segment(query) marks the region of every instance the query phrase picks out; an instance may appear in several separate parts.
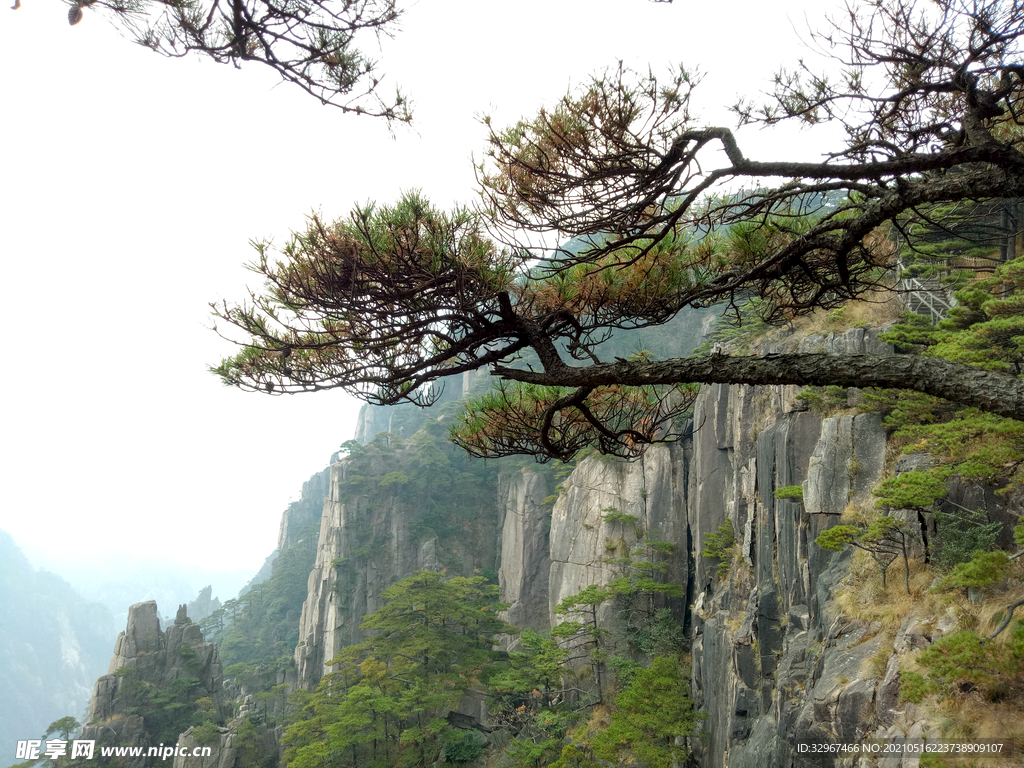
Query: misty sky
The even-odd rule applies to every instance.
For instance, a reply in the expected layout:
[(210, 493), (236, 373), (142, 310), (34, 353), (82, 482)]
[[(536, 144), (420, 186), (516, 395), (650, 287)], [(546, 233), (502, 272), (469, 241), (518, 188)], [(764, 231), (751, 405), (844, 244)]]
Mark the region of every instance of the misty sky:
[[(273, 398), (225, 389), (205, 368), (232, 351), (208, 329), (208, 301), (243, 298), (252, 237), (282, 240), (315, 209), (334, 219), (365, 200), (392, 202), (402, 190), (418, 188), (440, 206), (473, 200), (472, 154), (484, 148), (483, 112), (503, 125), (558, 99), (570, 85), (615, 62), (662, 74), (678, 62), (706, 73), (696, 104), (707, 123), (735, 123), (720, 107), (768, 88), (775, 68), (802, 55), (798, 37), (820, 26), (825, 4), (674, 0), (673, 5), (642, 0), (489, 3), (424, 0), (407, 6), (399, 33), (371, 53), (382, 62), (381, 71), (414, 99), (415, 125), (390, 132), (381, 121), (342, 115), (254, 66), (238, 70), (204, 60), (165, 60), (123, 39), (99, 14), (87, 9), (81, 25), (68, 27), (67, 6), (54, 0), (23, 0), (21, 11), (0, 10), (0, 105), (0, 236), (5, 340), (0, 385), (3, 407), (0, 522), (33, 561), (60, 572), (61, 564), (86, 560), (110, 566), (127, 556), (209, 569), (257, 569), (275, 545), (280, 513), (308, 479), (353, 432), (359, 403), (340, 392)], [(748, 155), (817, 158), (823, 149), (810, 134), (741, 132)]]

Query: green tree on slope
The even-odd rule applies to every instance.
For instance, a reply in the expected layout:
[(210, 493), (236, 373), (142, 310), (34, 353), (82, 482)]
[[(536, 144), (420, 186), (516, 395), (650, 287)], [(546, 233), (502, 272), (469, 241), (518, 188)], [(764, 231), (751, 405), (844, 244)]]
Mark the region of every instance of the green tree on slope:
[(496, 602), (498, 586), (487, 584), (483, 577), (446, 579), (443, 574), (422, 570), (383, 591), (384, 605), (361, 624), (373, 635), (361, 644), (347, 648), (331, 662), (336, 670), (325, 676), (305, 705), (303, 717), (288, 728), (285, 737), (289, 765), (304, 768), (323, 765), (325, 761), (341, 766), (430, 765), (451, 745), (462, 744), (444, 714), (456, 707), (462, 695), (495, 659), (493, 635), (514, 630), (496, 615), (502, 606)]
[(629, 765), (637, 764), (655, 768), (670, 768), (683, 762), (690, 753), (685, 745), (677, 745), (676, 739), (692, 734), (702, 717), (694, 711), (689, 695), (689, 684), (683, 667), (673, 657), (656, 657), (650, 667), (638, 670), (629, 686), (615, 698), (610, 725), (590, 736), (583, 736), (564, 748), (562, 755), (551, 768), (592, 767), (600, 765), (594, 759)]

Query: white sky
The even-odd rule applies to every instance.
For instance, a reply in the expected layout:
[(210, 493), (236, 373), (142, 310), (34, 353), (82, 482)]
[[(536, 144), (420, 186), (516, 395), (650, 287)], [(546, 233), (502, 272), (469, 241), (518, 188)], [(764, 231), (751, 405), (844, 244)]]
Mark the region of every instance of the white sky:
[[(377, 55), (390, 83), (399, 83), (414, 102), (416, 126), (390, 134), (382, 122), (329, 109), (255, 65), (238, 70), (207, 61), (162, 59), (120, 37), (90, 9), (79, 26), (67, 26), (67, 6), (54, 0), (24, 0), (20, 11), (0, 10), (0, 238), (2, 310), (0, 521), (33, 560), (54, 569), (85, 558), (108, 563), (127, 554), (184, 565), (256, 570), (275, 545), (280, 512), (344, 440), (352, 438), (358, 402), (339, 392), (273, 398), (225, 389), (205, 368), (231, 351), (208, 329), (208, 301), (243, 298), (250, 238), (283, 238), (315, 208), (334, 219), (364, 200), (393, 201), (401, 190), (419, 188), (440, 206), (472, 200), (471, 154), (483, 148), (485, 133), (475, 116), (489, 111), (501, 126), (556, 100), (570, 85), (615, 62), (662, 72), (679, 61), (707, 73), (697, 99), (708, 122), (733, 121), (716, 108), (768, 88), (775, 68), (802, 55), (797, 36), (820, 24), (823, 3), (729, 0), (657, 4), (641, 0), (520, 0), (508, 3), (424, 0), (407, 7), (401, 30)], [(777, 134), (745, 136), (748, 155), (769, 158), (781, 148)], [(788, 135), (788, 155), (818, 156), (806, 134)]]

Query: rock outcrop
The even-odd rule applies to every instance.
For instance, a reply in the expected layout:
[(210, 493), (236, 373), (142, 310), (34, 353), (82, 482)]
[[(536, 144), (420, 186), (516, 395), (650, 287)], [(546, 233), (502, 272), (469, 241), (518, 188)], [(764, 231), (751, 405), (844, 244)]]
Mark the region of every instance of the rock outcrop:
[(499, 479), (497, 497), (501, 513), (500, 566), (498, 574), (502, 590), (502, 600), (510, 605), (505, 617), (512, 625), (538, 630), (549, 629), (548, 585), (551, 566), (549, 538), (551, 526), (551, 508), (544, 501), (552, 492), (549, 476), (524, 467), (519, 473), (504, 475)]
[[(669, 579), (687, 585), (689, 610), (677, 605), (679, 620), (692, 628), (693, 689), (697, 704), (709, 714), (692, 746), (701, 766), (821, 765), (820, 755), (805, 764), (793, 747), (797, 740), (858, 739), (894, 726), (895, 656), (884, 676), (873, 673), (869, 661), (893, 650), (877, 626), (839, 616), (832, 602), (832, 591), (845, 573), (850, 554), (822, 550), (813, 541), (850, 507), (872, 503), (869, 492), (883, 472), (886, 436), (878, 414), (841, 414), (824, 418), (796, 399), (799, 387), (707, 386), (695, 404), (691, 437), (672, 445), (655, 446), (633, 464), (591, 457), (581, 462), (565, 483), (552, 512), (548, 553), (538, 551), (543, 512), (527, 476), (510, 480), (503, 490), (507, 510), (502, 541), (502, 587), (513, 606), (533, 606), (546, 587), (549, 624), (555, 624), (554, 605), (589, 585), (609, 583), (619, 573), (607, 560), (618, 549), (623, 530), (605, 519), (610, 510), (629, 514), (659, 538), (676, 544)], [(840, 336), (811, 336), (800, 341), (800, 349), (852, 353), (887, 351), (873, 334), (855, 329)], [(715, 573), (717, 562), (700, 556), (707, 537), (725, 523), (733, 528), (737, 543), (729, 580), (719, 580)], [(774, 498), (777, 488), (802, 485), (803, 500)], [(537, 611), (526, 609), (519, 614), (535, 621)], [(523, 573), (535, 574), (524, 589)]]
[[(794, 387), (709, 386), (695, 406), (692, 467), (689, 475), (687, 513), (697, 554), (707, 534), (728, 521), (741, 542), (732, 578), (719, 583), (702, 557), (697, 558), (694, 595), (693, 686), (699, 706), (709, 713), (700, 738), (693, 741), (699, 764), (709, 766), (799, 765), (796, 740), (857, 738), (870, 731), (877, 682), (860, 673), (865, 660), (879, 652), (878, 628), (847, 620), (831, 607), (832, 590), (845, 573), (848, 554), (823, 550), (813, 542), (822, 531), (838, 523), (847, 506), (865, 503), (869, 489), (879, 480), (883, 469), (886, 437), (878, 414), (822, 416), (801, 407)], [(840, 335), (806, 337), (798, 345), (803, 352), (884, 353), (886, 347), (861, 328)], [(803, 487), (803, 500), (775, 499), (775, 490), (796, 484)]]
[[(360, 627), (363, 617), (381, 606), (383, 589), (418, 570), (447, 570), (453, 575), (470, 575), (486, 570), (496, 570), (499, 516), (492, 495), (466, 514), (461, 528), (443, 538), (427, 526), (417, 522), (424, 500), (409, 497), (396, 490), (404, 481), (388, 484), (383, 478), (391, 468), (373, 452), (384, 450), (385, 446), (367, 446), (370, 476), (357, 475), (349, 460), (336, 461), (330, 468), (328, 494), (323, 503), (315, 564), (309, 576), (307, 597), (301, 611), (299, 639), (295, 657), (299, 686), (313, 688), (327, 669), (327, 664), (342, 648), (362, 641), (364, 634)], [(437, 483), (449, 483), (452, 479), (438, 476)]]
[(277, 551), (282, 552), (299, 543), (302, 538), (310, 535), (315, 536), (318, 532), (325, 499), (328, 494), (330, 479), (330, 471), (329, 467), (312, 476), (303, 483), (299, 499), (289, 504), (282, 516), (278, 536)]
[[(145, 707), (151, 723), (172, 726), (179, 711), (191, 716), (196, 701), (207, 698), (212, 711), (218, 710), (222, 704), (223, 675), (216, 645), (205, 642), (200, 627), (189, 619), (186, 606), (180, 606), (173, 624), (162, 631), (156, 601), (133, 604), (129, 609), (126, 629), (118, 635), (108, 674), (100, 677), (96, 684), (81, 738), (95, 740), (97, 744), (124, 747), (155, 747), (159, 742), (170, 741), (178, 734), (156, 732), (136, 711)], [(144, 758), (124, 759), (123, 764), (133, 768), (144, 764)], [(165, 712), (159, 708), (166, 702), (175, 708)], [(158, 697), (164, 691), (165, 702)]]
[(193, 621), (199, 622), (206, 618), (222, 607), (221, 602), (218, 598), (212, 596), (212, 585), (208, 585), (200, 591), (195, 600), (189, 602), (187, 608), (187, 615), (191, 617)]
[[(564, 598), (578, 593), (591, 584), (604, 585), (622, 575), (621, 568), (607, 561), (625, 556), (638, 539), (637, 530), (652, 538), (676, 545), (665, 577), (668, 582), (686, 584), (691, 565), (684, 503), (685, 497), (686, 448), (677, 444), (652, 446), (639, 460), (629, 463), (597, 457), (583, 459), (567, 480), (552, 510), (547, 615), (551, 627), (559, 621), (553, 610)], [(607, 521), (605, 517), (616, 512), (631, 516), (637, 521), (628, 525)], [(603, 609), (610, 614), (615, 608), (609, 603)]]
[[(180, 748), (179, 754), (174, 757), (173, 768), (235, 768), (237, 762), (238, 752), (236, 745), (237, 733), (234, 729), (222, 728), (219, 732), (217, 741), (212, 744), (201, 744), (195, 739), (192, 728), (182, 734), (178, 743)], [(205, 755), (202, 747), (210, 746), (210, 755)]]

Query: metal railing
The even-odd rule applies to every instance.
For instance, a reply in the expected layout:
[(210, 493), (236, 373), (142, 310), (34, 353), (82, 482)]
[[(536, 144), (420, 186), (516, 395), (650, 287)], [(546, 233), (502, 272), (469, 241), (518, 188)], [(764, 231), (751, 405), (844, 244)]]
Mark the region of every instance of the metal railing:
[(953, 295), (953, 291), (943, 286), (938, 278), (927, 278), (923, 279), (911, 276), (905, 276), (906, 265), (901, 259), (897, 264), (897, 269), (900, 276), (896, 288), (903, 297), (907, 310), (913, 313), (931, 317), (933, 323), (937, 323), (948, 316), (949, 310), (958, 304)]

